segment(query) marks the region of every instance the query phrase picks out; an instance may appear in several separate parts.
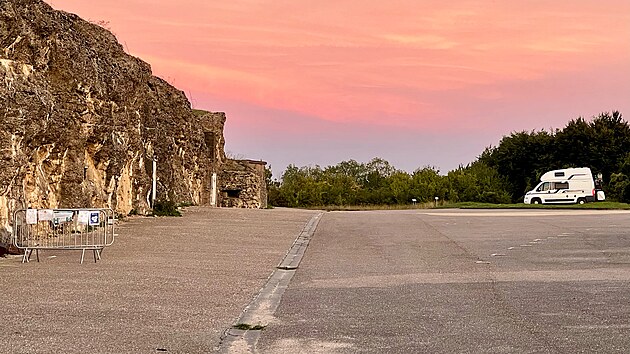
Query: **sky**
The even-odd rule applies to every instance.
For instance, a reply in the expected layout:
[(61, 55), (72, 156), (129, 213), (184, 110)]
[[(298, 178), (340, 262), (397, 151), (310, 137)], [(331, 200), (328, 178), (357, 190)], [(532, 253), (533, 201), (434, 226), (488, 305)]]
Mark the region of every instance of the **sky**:
[(278, 178), (288, 164), (329, 166), (351, 159), (364, 163), (377, 156), (411, 173), (418, 167), (432, 166), (444, 173), (474, 161), (487, 146), (496, 146), (502, 137), (517, 131), (563, 128), (569, 120), (615, 110), (630, 118), (630, 0), (390, 0), (341, 0), (333, 1), (287, 0), (264, 1), (260, 0), (111, 0), (105, 1), (47, 0), (54, 8), (74, 13), (89, 21), (105, 23), (129, 53), (149, 63), (154, 73), (185, 92), (194, 108), (226, 112), (226, 150), (233, 157), (267, 161)]

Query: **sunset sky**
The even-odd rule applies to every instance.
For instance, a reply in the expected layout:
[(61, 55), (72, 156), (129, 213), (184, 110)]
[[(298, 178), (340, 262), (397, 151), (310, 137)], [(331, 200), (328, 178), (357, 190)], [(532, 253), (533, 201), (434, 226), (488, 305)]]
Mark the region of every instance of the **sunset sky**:
[(162, 1), (158, 0), (47, 0), (54, 8), (74, 13), (93, 22), (104, 21), (128, 52), (151, 64), (154, 73), (185, 92), (195, 108), (226, 112), (228, 118), (225, 129), (226, 149), (234, 156), (268, 161), (278, 177), (288, 164), (326, 166), (350, 159), (365, 162), (376, 156), (383, 158), (407, 172), (430, 164), (444, 172), (471, 162), (489, 145), (496, 145), (502, 137), (514, 131), (562, 128), (569, 120), (581, 116), (589, 118), (604, 111), (618, 110), (630, 119), (630, 1), (626, 0), (451, 0), (360, 0), (323, 1), (197, 0)]

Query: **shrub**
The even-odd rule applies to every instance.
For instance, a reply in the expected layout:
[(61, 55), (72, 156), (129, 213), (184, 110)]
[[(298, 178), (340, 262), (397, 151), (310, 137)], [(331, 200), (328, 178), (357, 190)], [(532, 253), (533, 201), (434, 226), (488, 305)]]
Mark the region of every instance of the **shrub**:
[(176, 204), (172, 201), (165, 200), (167, 201), (156, 201), (153, 207), (153, 215), (158, 216), (182, 216), (178, 209)]

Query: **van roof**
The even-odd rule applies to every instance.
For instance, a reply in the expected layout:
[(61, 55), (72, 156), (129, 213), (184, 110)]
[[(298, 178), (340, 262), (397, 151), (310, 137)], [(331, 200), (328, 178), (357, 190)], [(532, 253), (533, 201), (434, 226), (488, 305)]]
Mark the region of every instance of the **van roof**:
[(562, 181), (580, 179), (586, 179), (591, 180), (593, 179), (592, 174), (590, 168), (586, 167), (581, 167), (579, 168), (572, 168), (560, 169), (549, 171), (545, 173), (541, 177), (541, 181)]

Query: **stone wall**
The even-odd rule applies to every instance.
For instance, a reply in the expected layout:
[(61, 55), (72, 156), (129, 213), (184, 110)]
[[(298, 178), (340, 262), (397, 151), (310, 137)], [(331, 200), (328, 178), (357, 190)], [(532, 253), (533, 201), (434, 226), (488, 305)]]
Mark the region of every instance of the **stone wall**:
[(218, 186), (219, 196), (219, 205), (223, 207), (262, 208), (267, 208), (267, 193), (265, 177), (265, 168), (266, 162), (262, 161), (244, 160), (229, 160), (222, 166), (222, 171), (218, 174), (219, 180)]

